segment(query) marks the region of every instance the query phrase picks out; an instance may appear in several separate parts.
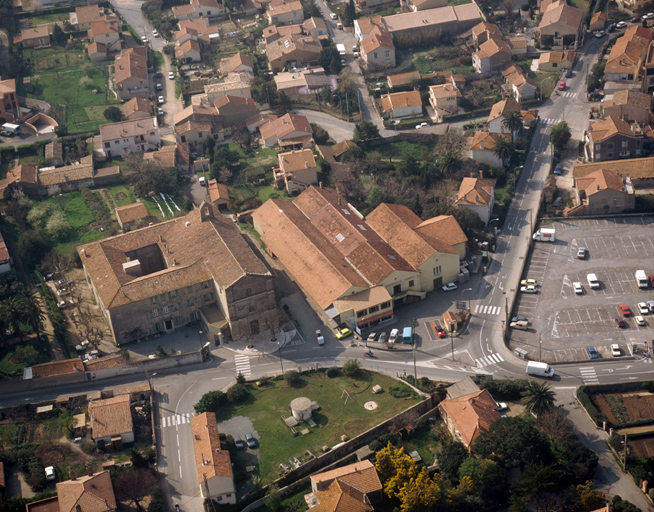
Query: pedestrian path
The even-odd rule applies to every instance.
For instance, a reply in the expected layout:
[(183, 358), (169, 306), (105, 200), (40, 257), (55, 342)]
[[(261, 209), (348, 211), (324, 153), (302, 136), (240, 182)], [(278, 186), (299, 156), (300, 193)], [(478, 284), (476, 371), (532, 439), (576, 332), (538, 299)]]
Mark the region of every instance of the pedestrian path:
[(592, 384), (600, 384), (594, 367), (581, 367), (579, 368), (581, 376), (583, 383), (587, 385)]
[(499, 315), (502, 309), (501, 306), (500, 306), (477, 305), (475, 308), (474, 313), (478, 314)]
[(576, 95), (576, 93), (572, 92), (559, 92), (559, 96), (561, 97), (570, 98), (574, 98)]
[(162, 417), (161, 422), (161, 428), (174, 427), (179, 425), (190, 424), (190, 419), (195, 414), (187, 413), (185, 414), (178, 414), (167, 416)]
[(249, 378), (251, 374), (250, 357), (242, 355), (236, 355), (235, 358), (235, 366), (236, 374), (242, 374), (245, 378)]
[(558, 124), (560, 121), (560, 119), (546, 118), (541, 118), (541, 122), (545, 123), (546, 125), (551, 126)]
[(478, 367), (484, 367), (492, 364), (496, 364), (504, 360), (500, 354), (496, 353), (497, 354), (492, 354), (488, 356), (482, 357), (478, 359), (474, 359)]

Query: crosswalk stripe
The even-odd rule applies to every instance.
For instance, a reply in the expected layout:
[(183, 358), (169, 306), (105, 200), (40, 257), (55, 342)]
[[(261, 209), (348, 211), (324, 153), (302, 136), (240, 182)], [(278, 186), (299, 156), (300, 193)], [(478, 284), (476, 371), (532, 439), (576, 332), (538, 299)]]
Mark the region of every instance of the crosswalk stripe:
[(484, 357), (482, 358), (485, 363), (485, 365), (489, 365), (493, 363), (487, 359), (489, 358), (486, 357)]
[(475, 361), (478, 367), (480, 367), (484, 366), (480, 360), (479, 359), (475, 359)]
[(493, 309), (493, 313), (492, 314), (494, 315), (498, 315), (500, 312), (501, 308), (498, 306)]
[(482, 313), (482, 314), (486, 314), (488, 307), (489, 306), (484, 306)]
[(499, 354), (495, 354), (495, 355), (500, 361), (504, 361), (503, 357)]
[(496, 362), (500, 362), (494, 357), (495, 356), (491, 354), (491, 355), (488, 356), (488, 359), (492, 361), (493, 364), (498, 363)]
[(477, 305), (476, 304), (475, 311), (474, 310), (475, 314), (479, 312), (480, 307), (481, 306)]

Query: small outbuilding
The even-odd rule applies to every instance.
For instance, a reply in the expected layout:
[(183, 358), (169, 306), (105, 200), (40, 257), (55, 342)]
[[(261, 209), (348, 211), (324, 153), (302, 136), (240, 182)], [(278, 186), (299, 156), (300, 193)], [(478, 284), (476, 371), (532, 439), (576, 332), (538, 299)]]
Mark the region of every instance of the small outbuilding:
[(299, 421), (306, 421), (311, 419), (312, 411), (312, 401), (305, 397), (299, 397), (294, 399), (291, 403), (291, 408), (292, 414), (295, 419)]

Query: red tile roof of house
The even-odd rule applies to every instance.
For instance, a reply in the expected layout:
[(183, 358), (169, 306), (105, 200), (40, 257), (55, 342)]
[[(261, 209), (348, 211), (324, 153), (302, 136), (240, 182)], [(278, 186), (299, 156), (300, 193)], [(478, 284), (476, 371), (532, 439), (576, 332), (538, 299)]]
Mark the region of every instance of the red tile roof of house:
[(214, 202), (220, 200), (229, 201), (229, 193), (227, 185), (222, 183), (218, 183), (214, 178), (208, 182), (208, 189), (209, 201)]
[(110, 512), (116, 510), (116, 501), (109, 472), (110, 471), (106, 470), (90, 476), (85, 476), (62, 482), (56, 484), (60, 512)]
[(116, 209), (116, 214), (120, 221), (122, 225), (124, 225), (138, 220), (147, 219), (149, 216), (146, 206), (142, 203), (138, 202), (140, 203), (135, 203), (118, 207)]
[(465, 177), (462, 181), (455, 204), (460, 205), (464, 205), (477, 206), (482, 205), (486, 206), (489, 205), (492, 198), (493, 190), (496, 183), (496, 179), (480, 178), (473, 178)]
[(40, 364), (32, 366), (33, 378), (36, 379), (70, 374), (74, 374), (80, 372), (84, 372), (84, 365), (80, 357), (76, 358)]
[(409, 91), (407, 92), (401, 92), (386, 94), (381, 97), (381, 101), (384, 112), (388, 112), (407, 107), (422, 106), (422, 99), (419, 91)]
[(192, 432), (194, 449), (199, 481), (201, 485), (215, 476), (233, 478), (233, 472), (229, 452), (221, 449), (221, 446), (215, 413), (211, 412), (206, 412), (194, 417), (190, 420)]
[(603, 169), (599, 169), (581, 178), (575, 178), (576, 187), (581, 191), (582, 189), (586, 194), (586, 196), (590, 196), (596, 193), (607, 189), (621, 192), (624, 191), (623, 180), (618, 174), (612, 171), (608, 171)]
[(133, 431), (133, 427), (129, 395), (122, 395), (111, 398), (89, 402), (88, 410), (93, 439), (108, 437), (128, 433)]
[(469, 447), (479, 435), (487, 430), (492, 422), (501, 418), (500, 414), (496, 410), (498, 405), (486, 389), (453, 399), (446, 399), (439, 404), (439, 408), (443, 411), (453, 425), (456, 431), (460, 433), (462, 441)]

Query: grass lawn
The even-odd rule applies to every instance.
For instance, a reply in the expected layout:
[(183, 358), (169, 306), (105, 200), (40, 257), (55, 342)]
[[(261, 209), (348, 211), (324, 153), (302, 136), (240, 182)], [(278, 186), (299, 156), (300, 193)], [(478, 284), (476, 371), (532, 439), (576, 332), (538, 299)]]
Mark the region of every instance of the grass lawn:
[(585, 12), (588, 12), (590, 4), (589, 0), (570, 0), (569, 4)]
[(386, 160), (390, 159), (397, 162), (403, 159), (405, 155), (410, 154), (420, 161), (428, 159), (433, 151), (433, 147), (423, 145), (406, 141), (401, 141), (377, 146), (373, 146), (366, 150), (366, 152), (376, 152), (381, 155), (382, 158)]
[[(382, 375), (367, 372), (359, 379), (351, 379), (342, 375), (331, 379), (322, 372), (302, 376), (301, 387), (291, 388), (284, 380), (274, 381), (262, 389), (249, 384), (250, 397), (244, 405), (225, 407), (217, 413), (218, 422), (239, 416), (245, 416), (251, 419), (259, 436), (260, 444), (259, 465), (260, 475), (264, 484), (273, 480), (281, 474), (279, 464), (295, 457), (306, 461), (307, 449), (317, 456), (321, 454), (323, 445), (333, 446), (341, 442), (341, 434), (352, 438), (416, 403), (419, 399), (398, 399), (385, 392), (396, 380)], [(322, 409), (314, 412), (313, 419), (318, 426), (313, 428), (305, 424), (297, 425), (298, 436), (294, 435), (280, 417), (290, 415), (290, 402), (295, 398), (304, 396), (316, 400)], [(363, 404), (370, 400), (377, 402), (378, 408), (372, 412), (364, 409)], [(385, 391), (379, 394), (372, 394), (372, 387), (378, 383)], [(341, 398), (344, 388), (350, 393), (350, 399)], [(306, 427), (311, 433), (303, 436), (298, 433)]]
[(88, 225), (96, 220), (94, 215), (79, 191), (75, 191), (55, 197), (50, 197), (43, 201), (62, 207), (67, 221), (75, 229)]
[[(311, 492), (311, 485), (308, 483), (298, 488), (291, 494), (284, 497), (281, 501), (281, 510), (304, 511), (309, 510), (303, 496)], [(261, 507), (257, 508), (257, 512), (275, 512), (265, 504)]]
[(454, 6), (468, 4), (473, 2), (470, 0), (448, 0), (447, 5), (450, 6)]
[(87, 54), (83, 49), (74, 49), (68, 50), (62, 47), (55, 46), (53, 47), (43, 48), (38, 50), (31, 48), (23, 50), (23, 59), (32, 65), (34, 72), (39, 72), (53, 70), (60, 70), (71, 67), (75, 67), (88, 64), (89, 66), (93, 66), (88, 59)]
[(136, 198), (133, 193), (131, 189), (123, 185), (118, 185), (108, 188), (117, 206), (123, 206), (134, 203), (136, 202)]
[(15, 354), (15, 350), (20, 344), (3, 347), (0, 351), (0, 377), (22, 374), (23, 368), (37, 364), (44, 363), (50, 361), (48, 347), (42, 342), (38, 342), (34, 339), (23, 343), (23, 345), (30, 345), (35, 349), (37, 353), (36, 357), (23, 362), (10, 361)]
[(435, 451), (440, 450), (440, 442), (436, 435), (432, 432), (430, 424), (428, 424), (416, 430), (415, 434), (402, 444), (405, 449), (405, 453), (409, 453), (414, 450), (418, 452), (425, 466), (429, 466), (433, 464), (435, 459)]
[[(108, 76), (108, 69), (106, 65), (91, 65), (83, 52), (80, 57), (79, 50), (66, 51), (56, 47), (43, 50), (46, 54), (36, 54), (32, 57), (24, 56), (31, 60), (35, 73), (32, 79), (34, 89), (32, 93), (24, 93), (27, 97), (41, 99), (53, 104), (65, 105), (66, 109), (66, 125), (70, 133), (97, 130), (99, 125), (107, 122), (102, 112), (109, 106), (121, 104), (119, 100), (107, 99), (106, 92), (106, 87)], [(94, 90), (98, 91), (95, 95)]]
[(69, 20), (69, 13), (57, 13), (55, 14), (48, 14), (37, 16), (31, 17), (27, 19), (28, 23), (32, 26), (48, 23), (52, 23), (60, 21), (64, 21)]

